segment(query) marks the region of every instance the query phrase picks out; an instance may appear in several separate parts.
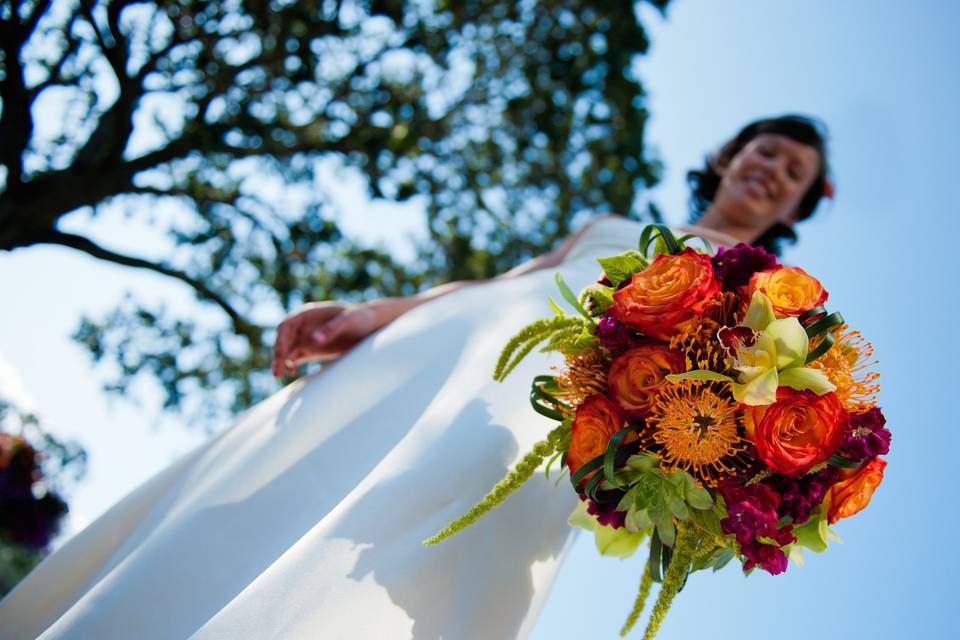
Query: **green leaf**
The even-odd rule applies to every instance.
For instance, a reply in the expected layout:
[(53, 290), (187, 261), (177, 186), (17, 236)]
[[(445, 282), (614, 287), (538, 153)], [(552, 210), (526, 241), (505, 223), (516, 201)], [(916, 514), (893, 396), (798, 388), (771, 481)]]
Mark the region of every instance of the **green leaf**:
[(562, 316), (566, 315), (565, 310), (556, 303), (552, 296), (548, 298), (551, 308), (557, 316)]
[(797, 544), (790, 544), (783, 548), (784, 551), (787, 555), (789, 560), (798, 567), (802, 567), (804, 563), (803, 548)]
[(694, 485), (695, 486), (688, 486), (686, 490), (686, 501), (694, 510), (711, 510), (715, 504), (708, 490), (702, 487)]
[(654, 524), (649, 515), (646, 509), (639, 509), (632, 507), (627, 511), (627, 515), (625, 519), (625, 526), (630, 530), (636, 532), (649, 532), (654, 528)]
[(688, 241), (695, 238), (701, 241), (704, 246), (704, 253), (711, 256), (715, 253), (710, 242), (705, 238), (692, 234), (686, 234), (676, 240), (681, 247), (686, 248)]
[(579, 501), (571, 513), (567, 521), (569, 525), (593, 532), (598, 525), (596, 519), (587, 512), (587, 501)]
[(722, 537), (725, 535), (720, 524), (720, 519), (713, 509), (703, 510), (694, 509), (691, 513), (693, 522), (701, 529), (715, 537)]
[(616, 457), (620, 444), (624, 439), (634, 432), (632, 428), (628, 427), (619, 431), (609, 439), (604, 455), (603, 471), (604, 479), (614, 485), (617, 481), (614, 470)]
[(580, 303), (577, 297), (566, 283), (561, 274), (558, 271), (555, 275), (555, 281), (565, 301), (586, 318), (593, 322), (593, 319), (585, 310)]
[(824, 552), (827, 548), (830, 537), (826, 518), (820, 516), (818, 508), (803, 525), (794, 526), (793, 533), (797, 538), (796, 544), (818, 553)]
[(645, 533), (632, 532), (624, 527), (614, 528), (598, 524), (594, 530), (596, 547), (601, 555), (617, 557), (624, 559), (633, 555), (646, 536)]
[(712, 566), (714, 572), (715, 572), (721, 569), (735, 557), (735, 552), (731, 547), (727, 547), (720, 549), (714, 557), (710, 566)]
[(550, 471), (551, 467), (555, 461), (563, 455), (563, 451), (557, 451), (547, 462), (545, 468), (545, 475), (546, 479), (550, 480)]
[(661, 541), (664, 545), (672, 547), (675, 541), (675, 537), (676, 531), (675, 526), (670, 516), (663, 514), (659, 514), (653, 518), (655, 526)]
[(729, 376), (711, 371), (707, 370), (695, 370), (679, 374), (669, 374), (665, 376), (668, 381), (672, 383), (678, 383), (685, 380), (694, 381), (708, 381), (735, 382), (735, 380)]
[(638, 251), (630, 251), (619, 255), (597, 259), (606, 276), (614, 288), (618, 287), (622, 282), (634, 274), (646, 268), (649, 263)]
[(605, 312), (608, 308), (614, 304), (613, 293), (615, 289), (599, 284), (593, 284), (585, 288), (582, 293), (582, 297), (584, 300), (588, 298), (592, 300), (594, 305), (600, 313)]
[(858, 461), (854, 461), (835, 453), (828, 461), (828, 465), (843, 468), (859, 468), (863, 463)]
[(835, 312), (818, 320), (806, 327), (807, 335), (811, 338), (824, 332), (844, 324), (844, 319), (840, 313)]
[(661, 565), (661, 561), (663, 549), (658, 530), (654, 529), (652, 533), (647, 566), (647, 571), (653, 582), (662, 583)]
[(836, 341), (835, 335), (830, 332), (822, 334), (820, 343), (815, 348), (811, 350), (806, 359), (804, 364), (810, 364), (826, 353), (833, 346)]
[(685, 520), (689, 517), (689, 511), (685, 502), (682, 497), (674, 493), (667, 494), (666, 501), (667, 507), (672, 515), (678, 519)]
[(630, 487), (618, 503), (617, 510), (627, 512), (633, 507), (639, 488), (638, 486)]
[(626, 467), (638, 471), (645, 472), (657, 468), (659, 458), (654, 454), (647, 452), (640, 452), (629, 457), (625, 463)]

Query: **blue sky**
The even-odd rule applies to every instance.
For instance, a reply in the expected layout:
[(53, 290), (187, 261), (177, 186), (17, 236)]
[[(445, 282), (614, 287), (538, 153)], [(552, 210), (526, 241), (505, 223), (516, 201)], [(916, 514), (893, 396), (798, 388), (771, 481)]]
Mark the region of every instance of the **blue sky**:
[[(826, 283), (834, 307), (876, 345), (884, 386), (880, 400), (894, 435), (886, 478), (869, 510), (836, 526), (843, 543), (776, 578), (756, 573), (746, 581), (735, 567), (692, 577), (669, 615), (660, 637), (666, 639), (709, 633), (719, 638), (951, 637), (953, 534), (958, 527), (954, 456), (960, 450), (951, 373), (960, 351), (953, 336), (958, 271), (954, 250), (960, 212), (951, 191), (960, 181), (960, 72), (960, 2), (924, 0), (912, 4), (861, 0), (745, 1), (676, 0), (664, 22), (654, 11), (643, 11), (654, 40), (652, 54), (639, 62), (653, 114), (648, 137), (667, 167), (664, 183), (650, 194), (674, 223), (686, 219), (684, 172), (749, 119), (793, 110), (818, 115), (829, 124), (837, 197), (801, 228), (802, 241), (784, 259), (802, 265)], [(103, 375), (68, 338), (82, 313), (98, 314), (113, 307), (124, 290), (136, 290), (168, 305), (190, 308), (189, 291), (158, 276), (117, 268), (59, 248), (33, 248), (0, 257), (0, 390), (42, 413), (58, 435), (80, 438), (91, 452), (90, 476), (71, 493), (73, 530), (90, 521), (141, 481), (206, 437), (156, 416), (156, 391), (144, 384), (142, 408), (106, 399), (98, 389)], [(580, 536), (562, 569), (533, 638), (614, 637), (632, 604), (643, 558), (621, 561), (598, 557), (588, 536)], [(345, 211), (365, 211), (364, 221), (347, 214), (344, 223), (373, 238), (417, 228), (418, 211), (366, 203), (355, 189), (339, 191)], [(150, 241), (149, 231), (116, 215), (95, 222), (77, 215), (69, 223), (117, 247)]]

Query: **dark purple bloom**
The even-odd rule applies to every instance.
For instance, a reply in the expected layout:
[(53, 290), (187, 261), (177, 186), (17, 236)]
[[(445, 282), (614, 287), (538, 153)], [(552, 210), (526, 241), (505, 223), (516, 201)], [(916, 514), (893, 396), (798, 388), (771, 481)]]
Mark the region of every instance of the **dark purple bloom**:
[[(774, 575), (783, 572), (786, 568), (787, 559), (780, 547), (796, 540), (792, 533), (792, 524), (778, 529), (780, 496), (768, 487), (759, 483), (746, 486), (741, 485), (732, 480), (720, 484), (717, 488), (726, 503), (728, 515), (720, 522), (724, 532), (735, 536), (740, 547), (741, 552), (747, 560), (744, 564), (744, 571), (759, 566)], [(769, 539), (776, 544), (760, 541), (760, 537)]]
[(776, 531), (776, 525), (779, 517), (777, 511), (779, 504), (779, 496), (766, 486), (761, 484), (742, 486), (734, 482), (728, 482), (716, 487), (723, 497), (727, 507), (728, 516), (720, 522), (724, 532), (735, 535), (741, 546), (759, 536), (765, 536), (772, 531)]
[(774, 255), (759, 247), (755, 247), (744, 243), (740, 243), (729, 249), (720, 246), (711, 260), (715, 273), (722, 283), (724, 290), (730, 291), (747, 284), (754, 273), (774, 268), (779, 265)]
[(581, 494), (579, 499), (587, 501), (587, 512), (595, 517), (598, 523), (602, 525), (611, 527), (615, 529), (625, 526), (626, 512), (616, 510), (616, 503), (608, 504), (599, 503), (589, 499), (586, 496)]
[(853, 460), (864, 460), (888, 453), (891, 439), (891, 432), (885, 428), (885, 418), (878, 407), (874, 407), (865, 412), (850, 414), (850, 420), (845, 435), (845, 442), (840, 453)]
[(787, 570), (788, 560), (786, 554), (782, 551), (781, 545), (793, 543), (797, 539), (790, 533), (780, 533), (778, 537), (774, 537), (780, 546), (763, 543), (755, 540), (741, 546), (741, 551), (747, 559), (743, 566), (746, 572), (756, 565), (773, 575), (777, 575)]
[(597, 325), (596, 334), (602, 345), (613, 355), (618, 355), (635, 346), (636, 341), (631, 335), (631, 330), (608, 312), (600, 320)]
[(780, 503), (777, 511), (780, 517), (790, 517), (794, 524), (801, 524), (808, 519), (812, 510), (820, 504), (827, 491), (839, 478), (839, 471), (834, 467), (828, 467), (818, 472), (797, 478), (779, 474), (775, 474), (763, 482), (780, 496)]

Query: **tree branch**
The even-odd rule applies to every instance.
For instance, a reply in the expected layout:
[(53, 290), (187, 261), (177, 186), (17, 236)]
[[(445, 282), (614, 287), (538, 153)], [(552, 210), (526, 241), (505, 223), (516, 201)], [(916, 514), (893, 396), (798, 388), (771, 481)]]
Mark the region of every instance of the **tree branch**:
[(0, 114), (0, 165), (5, 166), (8, 172), (6, 193), (14, 192), (22, 185), (23, 175), (23, 154), (29, 142), (33, 128), (33, 121), (28, 102), (28, 95), (23, 76), (23, 63), (20, 57), (21, 42), (15, 7), (10, 7), (13, 14), (10, 22), (4, 22), (0, 27), (0, 46), (3, 50), (5, 67), (4, 76), (0, 83), (0, 103), (2, 107)]
[(33, 11), (24, 23), (21, 31), (22, 37), (21, 42), (26, 42), (30, 37), (38, 24), (40, 19), (50, 6), (51, 2), (50, 0), (39, 0), (35, 6)]
[(73, 14), (64, 27), (63, 31), (67, 44), (63, 51), (58, 58), (52, 65), (44, 64), (48, 73), (48, 77), (28, 90), (28, 99), (31, 106), (42, 92), (52, 86), (72, 86), (76, 84), (78, 78), (86, 75), (89, 71), (89, 64), (72, 77), (63, 77), (63, 67), (70, 58), (77, 55), (83, 40), (74, 36), (72, 32), (74, 22), (79, 18), (78, 14)]
[(194, 289), (201, 298), (209, 300), (221, 308), (230, 318), (234, 328), (238, 333), (247, 337), (253, 347), (258, 346), (256, 340), (259, 336), (259, 329), (248, 322), (219, 294), (200, 281), (180, 270), (139, 258), (120, 254), (104, 248), (85, 237), (58, 231), (51, 231), (37, 238), (37, 244), (54, 244), (76, 249), (97, 258), (125, 266), (145, 269), (180, 280)]

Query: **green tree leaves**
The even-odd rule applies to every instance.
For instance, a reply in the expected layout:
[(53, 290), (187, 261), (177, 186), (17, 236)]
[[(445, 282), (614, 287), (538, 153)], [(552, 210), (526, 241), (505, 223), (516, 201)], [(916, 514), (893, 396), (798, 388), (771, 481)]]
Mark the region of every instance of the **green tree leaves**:
[[(200, 304), (189, 315), (138, 295), (125, 299), (113, 313), (83, 319), (75, 335), (96, 360), (119, 364), (105, 388), (126, 394), (141, 375), (160, 383), (166, 409), (186, 413), (209, 427), (264, 397), (277, 387), (266, 375), (275, 323), (305, 301), (405, 295), (444, 281), (491, 277), (554, 246), (581, 219), (606, 210), (636, 217), (657, 214), (636, 208), (637, 193), (659, 180), (660, 165), (645, 149), (645, 90), (634, 73), (634, 60), (648, 51), (649, 38), (629, 6), (578, 1), (422, 3), (397, 0), (350, 4), (308, 1), (220, 3), (190, 1), (133, 3), (71, 3), (56, 13), (40, 2), (0, 13), (5, 54), (0, 59), (0, 166), (0, 250), (56, 243), (111, 262), (164, 275), (193, 290)], [(356, 175), (372, 199), (414, 200), (426, 215), (425, 238), (406, 261), (344, 235), (336, 220), (342, 215), (327, 180), (335, 169)], [(103, 244), (61, 224), (83, 210), (97, 217), (123, 212), (155, 230), (157, 251)], [(33, 136), (35, 112), (56, 95), (71, 116)], [(663, 12), (668, 0), (647, 0)]]

